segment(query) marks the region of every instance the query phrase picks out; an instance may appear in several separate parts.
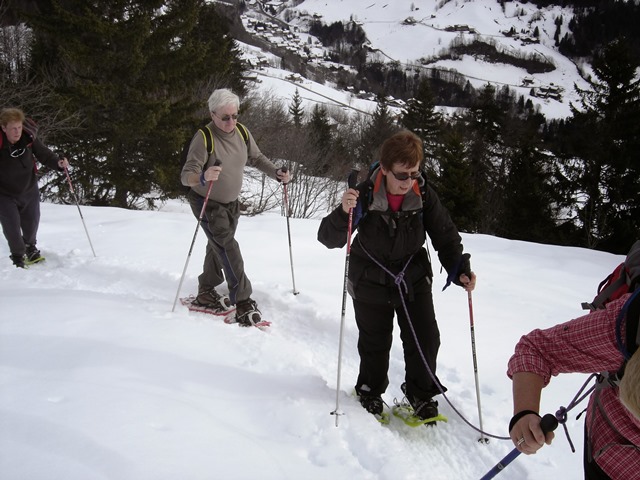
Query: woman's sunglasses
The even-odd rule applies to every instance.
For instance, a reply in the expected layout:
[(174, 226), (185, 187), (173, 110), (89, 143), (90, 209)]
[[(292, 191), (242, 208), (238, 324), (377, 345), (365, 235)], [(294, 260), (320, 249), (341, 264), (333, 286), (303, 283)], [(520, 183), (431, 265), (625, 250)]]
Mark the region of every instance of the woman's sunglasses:
[(400, 173), (393, 172), (393, 170), (389, 170), (398, 181), (405, 181), (409, 179), (413, 180), (417, 180), (420, 177), (421, 173), (420, 171), (408, 173), (404, 172)]

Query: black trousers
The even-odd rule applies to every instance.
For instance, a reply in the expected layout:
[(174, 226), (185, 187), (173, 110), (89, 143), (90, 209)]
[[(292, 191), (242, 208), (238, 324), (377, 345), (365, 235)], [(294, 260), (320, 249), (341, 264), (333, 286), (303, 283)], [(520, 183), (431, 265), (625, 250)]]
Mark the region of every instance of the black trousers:
[[(397, 316), (404, 353), (405, 369), (405, 379), (408, 395), (422, 399), (429, 399), (440, 393), (440, 389), (429, 374), (424, 360), (435, 376), (437, 355), (440, 345), (440, 335), (435, 316), (431, 291), (416, 295), (412, 302), (407, 302), (408, 319), (402, 306), (383, 305), (353, 300), (356, 322), (359, 330), (358, 349), (360, 360), (359, 374), (355, 391), (379, 395), (384, 393), (389, 384), (388, 374), (390, 353), (394, 323), (394, 316)], [(413, 327), (413, 334), (409, 321)]]
[(0, 194), (0, 223), (2, 227), (3, 233), (7, 241), (11, 254), (22, 255), (26, 253), (26, 248), (25, 244), (35, 245), (40, 218), (40, 193), (36, 185), (35, 187), (19, 195), (11, 196)]

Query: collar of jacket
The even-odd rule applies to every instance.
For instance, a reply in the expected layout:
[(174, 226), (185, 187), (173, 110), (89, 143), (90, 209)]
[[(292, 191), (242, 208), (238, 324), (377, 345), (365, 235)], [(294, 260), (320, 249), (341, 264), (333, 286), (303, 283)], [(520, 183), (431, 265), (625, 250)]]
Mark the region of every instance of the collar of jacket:
[[(374, 211), (386, 212), (389, 208), (386, 188), (384, 180), (385, 176), (381, 171), (379, 165), (371, 174), (370, 179), (373, 184), (372, 199), (368, 209)], [(413, 183), (412, 189), (404, 195), (401, 211), (413, 211), (422, 209), (422, 196), (419, 188), (424, 184), (424, 179), (422, 175)]]

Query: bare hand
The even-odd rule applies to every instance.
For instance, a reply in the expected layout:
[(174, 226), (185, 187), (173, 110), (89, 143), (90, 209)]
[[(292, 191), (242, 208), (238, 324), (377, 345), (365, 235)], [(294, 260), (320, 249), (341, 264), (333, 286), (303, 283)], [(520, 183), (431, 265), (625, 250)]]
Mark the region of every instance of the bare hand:
[(466, 274), (461, 274), (459, 278), (459, 280), (463, 287), (465, 291), (470, 292), (474, 290), (475, 289), (476, 281), (476, 275), (472, 272), (470, 273), (471, 277), (470, 279)]
[(534, 454), (547, 443), (549, 446), (554, 438), (554, 432), (547, 433), (546, 437), (540, 425), (540, 417), (534, 414), (530, 414), (522, 417), (513, 427), (510, 433), (510, 436), (514, 444), (519, 451), (527, 455)]
[(219, 177), (222, 170), (222, 166), (212, 166), (206, 169), (204, 173), (204, 177), (205, 181), (209, 182), (210, 181), (214, 182), (218, 180)]
[(290, 175), (288, 170), (283, 172), (282, 169), (277, 169), (276, 172), (276, 176), (278, 180), (285, 184), (289, 183), (290, 179)]
[(59, 168), (63, 169), (69, 167), (69, 163), (66, 157), (65, 157), (58, 159), (58, 164)]
[(343, 194), (342, 201), (342, 207), (345, 212), (348, 213), (350, 212), (348, 211), (356, 206), (359, 193), (356, 189), (349, 189)]

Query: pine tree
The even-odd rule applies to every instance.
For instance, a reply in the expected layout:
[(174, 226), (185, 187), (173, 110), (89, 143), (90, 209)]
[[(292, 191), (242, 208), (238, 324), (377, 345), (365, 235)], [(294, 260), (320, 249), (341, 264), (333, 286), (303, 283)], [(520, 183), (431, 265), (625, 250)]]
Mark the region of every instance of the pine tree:
[(433, 96), (427, 79), (423, 78), (420, 82), (417, 89), (416, 95), (408, 101), (408, 105), (401, 118), (401, 123), (404, 127), (417, 135), (423, 140), (424, 152), (424, 156), (429, 170), (434, 171), (434, 166), (432, 160), (436, 146), (437, 140), (440, 130), (442, 118), (440, 114), (435, 111), (435, 105)]
[(309, 174), (316, 174), (321, 175), (329, 169), (330, 160), (329, 156), (332, 146), (332, 131), (327, 112), (323, 106), (316, 104), (313, 109), (311, 117), (307, 125), (307, 129), (311, 145), (314, 147), (315, 153), (314, 155), (306, 159), (305, 165)]
[(377, 153), (383, 142), (398, 130), (392, 117), (385, 99), (381, 95), (377, 99), (377, 106), (370, 120), (367, 124), (363, 132), (361, 140), (361, 144), (358, 150), (359, 156), (356, 163), (363, 167), (368, 168), (374, 161), (378, 160)]
[(495, 89), (492, 85), (487, 84), (476, 101), (464, 116), (469, 142), (469, 157), (472, 174), (469, 187), (477, 197), (481, 210), (476, 228), (477, 232), (493, 234), (496, 222), (500, 214), (501, 196), (501, 186), (504, 181), (506, 170), (506, 162), (502, 132), (505, 122), (504, 106), (497, 102)]
[(635, 72), (639, 65), (638, 61), (633, 59), (626, 44), (621, 40), (610, 43), (594, 60), (593, 66), (595, 78), (591, 83), (591, 89), (585, 90), (575, 87), (580, 97), (580, 106), (572, 105), (573, 152), (577, 155), (568, 160), (566, 169), (574, 189), (569, 195), (585, 200), (576, 208), (585, 246), (603, 248), (616, 253), (625, 253), (637, 235), (640, 227), (640, 190), (637, 185), (640, 174), (640, 82), (635, 77)]
[(212, 84), (235, 87), (240, 85), (240, 66), (233, 40), (227, 37), (224, 25), (211, 6), (196, 0), (127, 0), (86, 2), (81, 0), (52, 1), (50, 9), (32, 23), (37, 39), (33, 54), (33, 69), (38, 72), (54, 72), (57, 92), (68, 112), (80, 112), (85, 127), (72, 138), (55, 139), (70, 155), (84, 202), (127, 207), (136, 206), (149, 193), (178, 183), (179, 167), (178, 152), (183, 141), (193, 133), (194, 117), (200, 116)]
[(474, 190), (472, 179), (473, 172), (469, 158), (469, 152), (463, 136), (457, 125), (445, 126), (441, 141), (437, 148), (436, 156), (439, 162), (439, 175), (431, 177), (442, 203), (448, 210), (459, 230), (470, 233), (477, 232), (481, 213), (480, 205), (481, 200)]
[(514, 137), (510, 147), (506, 149), (508, 165), (508, 169), (502, 190), (501, 214), (496, 221), (496, 234), (505, 238), (546, 243), (553, 243), (560, 240), (558, 236), (555, 219), (556, 215), (554, 208), (555, 193), (551, 183), (551, 170), (547, 156), (543, 154), (538, 144), (538, 139), (533, 128), (520, 128), (518, 132), (511, 129), (510, 135)]
[(297, 87), (293, 96), (291, 105), (289, 107), (289, 112), (293, 119), (294, 124), (298, 129), (302, 126), (304, 118), (304, 111), (302, 107), (302, 100)]

